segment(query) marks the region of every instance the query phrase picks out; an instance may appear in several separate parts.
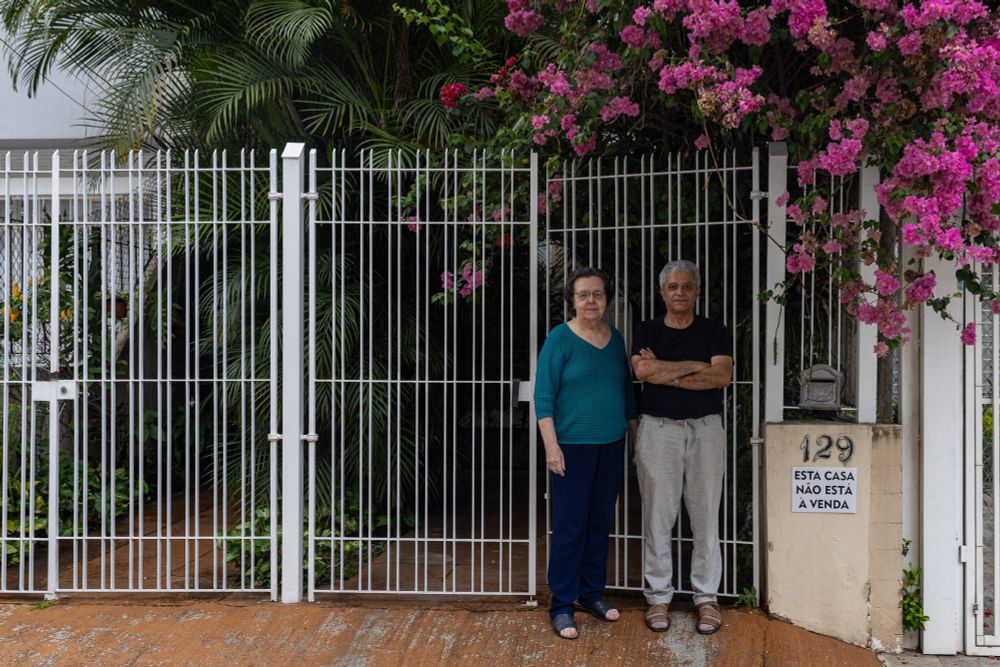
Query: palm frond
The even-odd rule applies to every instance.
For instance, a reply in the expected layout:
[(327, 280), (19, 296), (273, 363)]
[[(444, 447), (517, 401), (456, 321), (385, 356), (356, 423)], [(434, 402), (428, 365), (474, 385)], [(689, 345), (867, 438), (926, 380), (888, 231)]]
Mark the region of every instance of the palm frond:
[(246, 32), (248, 40), (270, 58), (289, 67), (299, 67), (304, 64), (315, 42), (329, 30), (334, 19), (329, 1), (307, 2), (303, 0), (255, 0), (249, 6), (246, 16)]

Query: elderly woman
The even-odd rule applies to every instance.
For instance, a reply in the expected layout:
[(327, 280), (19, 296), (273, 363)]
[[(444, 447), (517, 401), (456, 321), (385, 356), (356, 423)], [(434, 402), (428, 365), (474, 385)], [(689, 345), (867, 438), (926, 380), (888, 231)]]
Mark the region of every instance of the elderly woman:
[(536, 412), (550, 474), (552, 531), (547, 579), (552, 591), (550, 615), (554, 631), (562, 638), (575, 639), (578, 635), (573, 611), (582, 610), (604, 621), (617, 621), (620, 613), (603, 599), (607, 565), (609, 532), (622, 478), (626, 432), (635, 432), (637, 411), (629, 362), (623, 336), (603, 318), (613, 290), (608, 275), (598, 269), (585, 266), (574, 271), (567, 279), (564, 296), (575, 314), (571, 320), (554, 328), (546, 339), (538, 359), (534, 396)]

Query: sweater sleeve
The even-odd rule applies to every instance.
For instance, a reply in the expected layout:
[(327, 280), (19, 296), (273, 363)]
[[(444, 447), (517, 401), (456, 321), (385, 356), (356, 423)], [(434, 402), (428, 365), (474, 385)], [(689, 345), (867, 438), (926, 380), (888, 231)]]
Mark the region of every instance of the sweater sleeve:
[(536, 374), (534, 385), (534, 398), (536, 419), (551, 418), (555, 416), (555, 401), (559, 389), (563, 358), (563, 346), (560, 341), (558, 334), (554, 335), (555, 329), (545, 340), (537, 361)]

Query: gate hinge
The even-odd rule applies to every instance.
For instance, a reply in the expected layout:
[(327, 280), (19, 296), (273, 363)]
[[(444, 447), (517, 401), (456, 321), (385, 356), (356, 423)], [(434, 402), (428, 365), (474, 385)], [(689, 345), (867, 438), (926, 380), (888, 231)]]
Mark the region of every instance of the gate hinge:
[(304, 434), (301, 439), (305, 442), (313, 443), (318, 442), (318, 434)]
[(757, 190), (750, 193), (750, 200), (756, 200), (765, 199), (768, 197), (768, 193), (764, 191)]
[(77, 391), (77, 382), (70, 380), (60, 380), (56, 381), (32, 381), (32, 396), (34, 401), (75, 400)]
[(980, 612), (979, 604), (977, 603), (973, 603), (973, 615), (978, 616)]
[(314, 191), (310, 191), (302, 194), (302, 198), (306, 200), (313, 200), (313, 201), (318, 199), (318, 193)]
[(268, 192), (268, 201), (280, 201), (283, 196), (281, 192)]
[(272, 443), (280, 442), (283, 438), (280, 433), (270, 433), (267, 437), (268, 441)]
[(968, 561), (968, 545), (959, 545), (959, 562), (964, 563)]
[(749, 443), (752, 447), (756, 447), (763, 444), (764, 443), (764, 439), (759, 437), (754, 437), (756, 438), (750, 438)]

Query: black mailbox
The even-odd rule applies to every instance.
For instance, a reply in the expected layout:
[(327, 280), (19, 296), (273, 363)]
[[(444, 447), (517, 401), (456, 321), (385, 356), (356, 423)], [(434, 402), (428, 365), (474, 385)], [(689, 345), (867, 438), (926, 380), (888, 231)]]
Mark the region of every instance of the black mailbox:
[(841, 406), (841, 394), (843, 382), (843, 375), (833, 367), (823, 364), (816, 364), (802, 372), (799, 408), (838, 411)]

